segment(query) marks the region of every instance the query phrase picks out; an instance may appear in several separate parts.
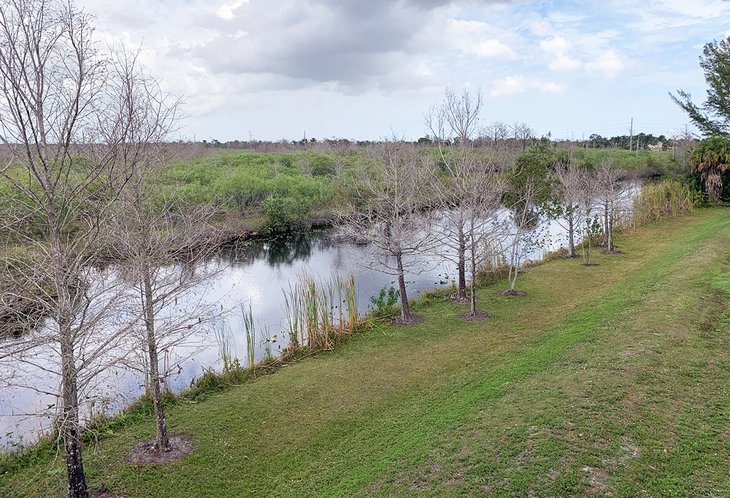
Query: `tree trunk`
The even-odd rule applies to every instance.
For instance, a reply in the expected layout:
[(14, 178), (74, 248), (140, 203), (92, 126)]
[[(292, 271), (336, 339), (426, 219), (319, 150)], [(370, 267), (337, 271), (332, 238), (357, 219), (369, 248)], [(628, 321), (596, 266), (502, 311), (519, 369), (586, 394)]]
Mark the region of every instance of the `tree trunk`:
[(466, 259), (465, 255), (466, 251), (466, 242), (463, 230), (461, 227), (459, 231), (458, 254), (458, 290), (457, 299), (462, 300), (466, 300), (467, 296), (466, 287), (467, 286), (465, 273), (466, 267)]
[(470, 308), (470, 312), (472, 316), (476, 316), (477, 311), (476, 302), (476, 258), (475, 254), (476, 248), (472, 239), (471, 256), (471, 283)]
[(577, 255), (575, 247), (574, 236), (575, 231), (574, 226), (574, 216), (572, 212), (567, 216), (568, 228), (568, 257), (573, 258), (577, 257)]
[(608, 250), (609, 238), (609, 201), (606, 199), (604, 203), (604, 214), (603, 233), (603, 244)]
[(88, 490), (86, 482), (81, 451), (77, 385), (73, 349), (70, 343), (66, 340), (70, 335), (70, 328), (68, 324), (58, 323), (62, 330), (66, 328), (67, 332), (62, 332), (63, 338), (61, 342), (62, 368), (62, 396), (63, 402), (61, 431), (65, 446), (69, 498), (89, 498)]
[(606, 221), (607, 221), (607, 234), (606, 241), (607, 239), (606, 247), (606, 251), (611, 252), (615, 251), (614, 250), (612, 233), (613, 231), (613, 203), (612, 200), (609, 204), (609, 209), (607, 210), (608, 214)]
[(148, 354), (150, 370), (150, 375), (151, 387), (150, 392), (152, 399), (154, 408), (156, 423), (156, 441), (155, 446), (158, 451), (167, 452), (172, 450), (167, 432), (165, 412), (162, 403), (162, 396), (161, 381), (159, 373), (159, 363), (155, 332), (153, 294), (151, 282), (150, 269), (146, 262), (143, 269), (144, 303), (144, 311)]
[(517, 244), (519, 243), (520, 235), (521, 230), (518, 230), (512, 242), (511, 251), (510, 261), (509, 276), (508, 274), (509, 290), (510, 292), (514, 292), (518, 271), (517, 251), (518, 249)]
[(78, 392), (78, 374), (75, 360), (73, 318), (74, 303), (78, 290), (73, 287), (80, 284), (75, 280), (70, 281), (66, 264), (66, 255), (62, 248), (60, 233), (60, 225), (55, 205), (50, 201), (45, 208), (48, 215), (48, 235), (53, 264), (53, 279), (57, 294), (55, 316), (58, 327), (58, 335), (61, 357), (61, 366), (62, 416), (60, 432), (63, 439), (66, 456), (68, 491), (68, 498), (88, 498), (89, 494), (84, 471), (81, 449)]
[(411, 315), (408, 300), (406, 289), (402, 258), (402, 254), (398, 253), (395, 255), (397, 263), (397, 275), (399, 287), (401, 306), (401, 318), (404, 322), (412, 319)]

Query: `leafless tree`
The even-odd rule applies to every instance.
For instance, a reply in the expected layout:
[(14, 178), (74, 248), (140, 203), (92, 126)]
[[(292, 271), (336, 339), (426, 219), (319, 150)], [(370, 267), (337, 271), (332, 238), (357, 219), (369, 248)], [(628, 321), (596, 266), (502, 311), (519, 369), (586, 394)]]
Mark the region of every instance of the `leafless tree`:
[[(111, 351), (117, 347), (121, 335), (109, 330), (108, 316), (120, 291), (118, 280), (94, 268), (92, 264), (99, 247), (105, 243), (107, 216), (125, 182), (127, 173), (118, 161), (119, 144), (125, 140), (131, 109), (109, 106), (118, 97), (111, 92), (106, 62), (97, 53), (92, 37), (93, 29), (90, 17), (66, 2), (50, 0), (6, 0), (0, 6), (0, 99), (0, 140), (10, 149), (12, 160), (1, 170), (2, 177), (22, 199), (35, 232), (17, 219), (7, 220), (14, 235), (13, 242), (26, 244), (36, 256), (31, 262), (18, 257), (5, 265), (33, 284), (34, 298), (47, 318), (43, 332), (28, 335), (26, 339), (3, 344), (4, 353), (60, 377), (60, 413), (57, 424), (65, 448), (69, 497), (87, 497), (88, 493), (81, 454), (79, 399), (95, 375), (105, 368)], [(31, 351), (45, 344), (53, 354), (48, 363), (39, 364)]]
[(176, 203), (160, 194), (158, 186), (164, 179), (164, 168), (175, 151), (166, 142), (177, 124), (179, 115), (179, 101), (161, 90), (159, 84), (139, 66), (136, 53), (117, 52), (110, 65), (117, 83), (120, 106), (135, 110), (127, 124), (127, 136), (120, 149), (120, 158), (130, 176), (115, 208), (110, 223), (114, 237), (112, 243), (127, 279), (133, 289), (131, 297), (131, 318), (141, 317), (140, 337), (146, 357), (143, 365), (147, 369), (148, 393), (153, 402), (157, 432), (153, 450), (166, 453), (172, 449), (162, 402), (164, 381), (170, 373), (161, 369), (160, 355), (186, 339), (202, 322), (215, 316), (213, 305), (192, 297), (191, 292), (217, 273), (219, 266), (203, 264), (219, 246), (219, 235), (210, 223), (217, 210), (210, 206), (189, 207), (183, 210), (176, 209)]
[(471, 264), (471, 314), (476, 315), (476, 300), (474, 292), (474, 281), (485, 239), (494, 222), (493, 217), (499, 207), (502, 186), (494, 172), (494, 166), (491, 160), (474, 147), (474, 140), (478, 126), (482, 99), (480, 93), (472, 94), (468, 89), (459, 94), (447, 89), (443, 100), (430, 111), (426, 118), (426, 124), (436, 143), (441, 165), (445, 171), (434, 176), (435, 193), (439, 202), (441, 218), (439, 223), (434, 224), (434, 233), (442, 248), (442, 255), (457, 265), (457, 300), (467, 301), (467, 258)]
[(498, 150), (506, 150), (508, 147), (508, 141), (510, 138), (510, 126), (501, 121), (494, 121), (483, 128), (480, 133), (481, 139), (489, 144), (491, 148)]
[(595, 191), (603, 211), (603, 241), (604, 251), (608, 253), (612, 253), (616, 252), (614, 244), (613, 232), (620, 201), (625, 193), (624, 173), (610, 160), (604, 160), (599, 166), (596, 172), (595, 179)]
[(517, 141), (521, 143), (523, 152), (526, 151), (527, 147), (534, 135), (533, 130), (525, 123), (521, 123), (515, 122), (511, 127), (513, 138)]
[(422, 266), (414, 257), (430, 250), (434, 240), (430, 232), (428, 215), (423, 210), (425, 200), (424, 193), (428, 191), (431, 175), (421, 161), (415, 146), (395, 138), (381, 142), (368, 150), (377, 165), (374, 174), (360, 179), (357, 188), (357, 204), (343, 216), (344, 230), (357, 239), (370, 243), (376, 250), (377, 259), (372, 266), (397, 278), (400, 296), (402, 323), (410, 323), (413, 319), (409, 305), (405, 277), (406, 270), (418, 271)]
[(690, 130), (688, 126), (685, 126), (685, 129), (672, 131), (670, 135), (672, 152), (672, 158), (682, 164), (687, 163), (690, 151), (697, 140), (697, 136)]
[(568, 163), (560, 165), (556, 168), (555, 173), (557, 179), (555, 195), (555, 205), (552, 210), (554, 218), (567, 233), (568, 237), (568, 257), (574, 258), (579, 256), (575, 246), (575, 237), (576, 231), (581, 224), (580, 213), (586, 195), (587, 177), (584, 169), (580, 168), (575, 162), (569, 161)]
[(516, 283), (521, 267), (524, 263), (530, 250), (539, 244), (539, 234), (534, 233), (537, 223), (536, 219), (538, 215), (533, 206), (537, 191), (537, 187), (532, 183), (528, 183), (514, 193), (518, 194), (513, 203), (509, 208), (511, 216), (502, 221), (503, 239), (508, 241), (508, 289), (502, 293), (509, 296), (518, 296), (522, 294), (516, 290)]

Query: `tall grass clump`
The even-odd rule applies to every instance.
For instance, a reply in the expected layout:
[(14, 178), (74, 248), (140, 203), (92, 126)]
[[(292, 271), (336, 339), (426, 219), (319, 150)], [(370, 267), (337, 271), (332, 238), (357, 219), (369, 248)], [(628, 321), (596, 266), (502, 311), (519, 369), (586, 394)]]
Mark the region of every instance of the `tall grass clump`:
[(226, 327), (224, 322), (217, 322), (214, 327), (214, 334), (218, 348), (219, 354), (219, 358), (222, 364), (224, 373), (228, 373), (235, 368), (237, 362), (234, 356), (230, 332)]
[(247, 361), (247, 366), (255, 376), (255, 347), (256, 333), (251, 303), (249, 303), (248, 311), (242, 304), (241, 307), (242, 316), (243, 320), (244, 330), (246, 337)]
[(304, 273), (299, 278), (297, 283), (285, 292), (285, 311), (290, 341), (290, 349), (306, 348), (312, 350), (332, 349), (338, 338), (353, 333), (360, 320), (355, 282), (351, 274), (347, 279), (335, 274), (329, 281), (318, 281)]
[(676, 180), (664, 180), (660, 182), (644, 185), (633, 203), (633, 210), (634, 224), (639, 225), (669, 217), (673, 218), (693, 211), (699, 200), (698, 194), (688, 185)]

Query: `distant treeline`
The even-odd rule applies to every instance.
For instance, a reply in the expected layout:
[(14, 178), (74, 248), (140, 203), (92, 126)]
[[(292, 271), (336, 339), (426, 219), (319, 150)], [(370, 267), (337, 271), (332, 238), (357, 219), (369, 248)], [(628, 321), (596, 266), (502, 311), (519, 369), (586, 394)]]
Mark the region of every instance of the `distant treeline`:
[[(656, 136), (651, 133), (640, 132), (634, 135), (620, 135), (608, 137), (593, 133), (586, 139), (576, 140), (554, 139), (550, 136), (537, 137), (531, 128), (525, 124), (511, 126), (495, 123), (485, 128), (481, 134), (474, 139), (474, 146), (518, 150), (525, 150), (538, 141), (547, 139), (557, 146), (567, 148), (573, 147), (586, 148), (610, 148), (630, 150), (671, 150), (676, 147), (685, 148), (695, 140), (690, 132), (670, 137), (663, 134)], [(221, 149), (240, 149), (264, 152), (277, 152), (297, 150), (311, 150), (318, 151), (368, 146), (380, 142), (376, 140), (358, 140), (336, 137), (320, 139), (313, 137), (296, 140), (290, 140), (283, 138), (277, 141), (249, 140), (233, 140), (222, 142), (216, 139), (202, 140), (199, 144), (206, 148)], [(410, 142), (423, 146), (433, 146), (433, 138), (427, 135)]]

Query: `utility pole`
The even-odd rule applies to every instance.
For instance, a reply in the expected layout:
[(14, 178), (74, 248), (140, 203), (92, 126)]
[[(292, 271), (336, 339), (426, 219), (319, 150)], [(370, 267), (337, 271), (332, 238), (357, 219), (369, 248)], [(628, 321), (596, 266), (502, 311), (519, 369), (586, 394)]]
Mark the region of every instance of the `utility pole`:
[(630, 151), (633, 150), (633, 118), (631, 118), (630, 123), (630, 148), (629, 146)]

